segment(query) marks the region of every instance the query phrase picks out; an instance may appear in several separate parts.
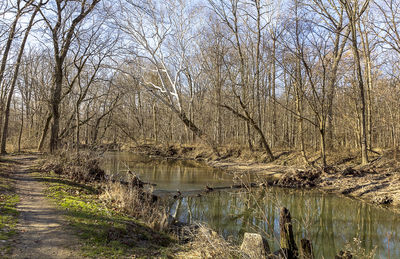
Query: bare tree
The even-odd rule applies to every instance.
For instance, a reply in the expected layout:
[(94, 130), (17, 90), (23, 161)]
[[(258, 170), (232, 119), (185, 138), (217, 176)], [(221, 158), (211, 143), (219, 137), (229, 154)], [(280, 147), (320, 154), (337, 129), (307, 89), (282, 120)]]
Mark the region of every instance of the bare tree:
[(14, 93), (15, 85), (16, 85), (19, 73), (19, 70), (25, 47), (29, 35), (33, 25), (34, 25), (35, 18), (40, 9), (45, 2), (41, 1), (36, 5), (34, 7), (29, 22), (25, 31), (23, 39), (20, 46), (17, 58), (14, 65), (15, 66), (11, 84), (8, 95), (5, 109), (4, 114), (4, 119), (2, 131), (1, 144), (0, 150), (1, 154), (6, 154), (6, 146), (8, 129), (9, 123), (10, 109), (12, 98)]
[[(177, 115), (184, 124), (187, 127), (198, 137), (210, 145), (216, 154), (218, 154), (218, 149), (213, 140), (188, 117), (183, 104), (183, 95), (194, 83), (194, 78), (191, 74), (191, 69), (187, 65), (187, 58), (192, 42), (192, 20), (194, 12), (188, 12), (189, 4), (184, 1), (172, 1), (162, 4), (156, 4), (152, 1), (147, 1), (139, 8), (132, 0), (122, 1), (121, 8), (123, 16), (121, 20), (117, 22), (120, 27), (126, 34), (134, 45), (138, 49), (136, 53), (129, 53), (135, 55), (141, 66), (141, 71), (131, 72), (126, 71), (146, 89)], [(157, 75), (157, 82), (151, 80), (151, 75)]]
[(83, 21), (94, 9), (101, 0), (94, 0), (90, 1), (84, 0), (80, 2), (76, 2), (59, 0), (54, 0), (51, 6), (52, 8), (45, 11), (40, 11), (41, 14), (50, 32), (50, 36), (52, 41), (54, 56), (54, 83), (52, 87), (51, 102), (51, 109), (52, 121), (49, 148), (50, 152), (54, 152), (58, 147), (58, 138), (60, 123), (60, 113), (59, 108), (61, 101), (63, 82), (63, 69), (64, 63), (73, 41), (78, 27)]
[(359, 51), (357, 31), (357, 25), (358, 21), (366, 10), (369, 4), (369, 0), (365, 0), (364, 2), (345, 0), (339, 0), (344, 7), (349, 21), (349, 25), (351, 32), (351, 36), (352, 50), (354, 58), (354, 61), (357, 73), (358, 86), (361, 105), (360, 106), (361, 119), (360, 126), (360, 132), (361, 152), (362, 164), (368, 164), (368, 146), (367, 142), (366, 117), (366, 102), (365, 93), (361, 63), (361, 60)]
[[(232, 92), (240, 107), (239, 111), (227, 103), (219, 104), (239, 118), (245, 121), (248, 135), (248, 140), (249, 148), (252, 149), (252, 144), (250, 134), (250, 126), (255, 130), (260, 138), (263, 147), (271, 162), (275, 159), (266, 138), (260, 123), (260, 110), (259, 105), (260, 79), (261, 47), (262, 31), (267, 25), (261, 21), (263, 15), (265, 11), (265, 6), (259, 1), (252, 1), (255, 24), (255, 49), (251, 50), (249, 54), (254, 51), (255, 60), (254, 61), (255, 75), (253, 79), (249, 70), (251, 66), (245, 52), (245, 47), (241, 38), (240, 24), (240, 13), (239, 13), (241, 2), (237, 0), (232, 0), (227, 2), (223, 1), (209, 1), (214, 11), (223, 23), (228, 27), (232, 34), (231, 41), (235, 50), (237, 51), (238, 66), (237, 71), (234, 71), (235, 68), (232, 63), (227, 65), (233, 68), (226, 71), (230, 71), (230, 77)], [(254, 115), (254, 106), (258, 112), (258, 120)], [(250, 10), (248, 16), (253, 17)], [(252, 96), (258, 96), (258, 98), (252, 98)]]

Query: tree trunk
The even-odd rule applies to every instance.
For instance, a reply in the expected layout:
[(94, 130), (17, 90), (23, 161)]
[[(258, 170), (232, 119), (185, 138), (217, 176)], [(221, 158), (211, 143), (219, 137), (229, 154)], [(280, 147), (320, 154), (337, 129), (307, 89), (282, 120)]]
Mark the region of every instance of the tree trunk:
[(254, 150), (251, 137), (251, 133), (250, 126), (248, 121), (246, 121), (245, 124), (246, 124), (246, 128), (247, 138), (248, 146), (251, 152), (254, 152)]
[[(346, 8), (346, 12), (349, 19), (349, 24), (351, 31), (352, 51), (353, 53), (355, 66), (357, 75), (358, 87), (361, 105), (360, 110), (361, 115), (360, 128), (360, 136), (361, 156), (362, 160), (361, 164), (364, 165), (368, 163), (368, 147), (367, 140), (366, 117), (366, 100), (365, 96), (363, 78), (360, 57), (357, 40), (357, 20), (361, 18), (361, 16), (365, 9), (368, 5), (369, 1), (367, 0), (366, 1), (363, 6), (363, 10), (359, 11), (359, 6), (354, 6), (346, 0), (346, 1), (342, 0)], [(358, 5), (358, 1), (356, 4)]]
[(303, 121), (301, 109), (301, 103), (300, 96), (296, 95), (296, 107), (298, 126), (298, 130), (299, 136), (298, 136), (300, 144), (300, 148), (303, 159), (305, 164), (309, 165), (310, 163), (307, 157), (306, 150), (305, 152), (304, 136)]
[(99, 117), (101, 118), (96, 119), (95, 125), (94, 125), (92, 133), (92, 139), (91, 143), (92, 145), (96, 145), (98, 134), (99, 127), (101, 120), (104, 117)]
[[(35, 17), (39, 10), (39, 4), (38, 8), (37, 6), (30, 19), (30, 21), (24, 35), (23, 41), (21, 43), (20, 48), (17, 59), (15, 64), (15, 68), (13, 76), (12, 81), (7, 100), (4, 116), (4, 120), (2, 132), (1, 145), (0, 150), (1, 154), (5, 154), (6, 152), (6, 146), (8, 130), (9, 123), (10, 107), (15, 87), (18, 78), (20, 65), (25, 47), (26, 42), (27, 40), (34, 21)], [(1, 83), (1, 78), (0, 81)]]
[(358, 85), (360, 97), (361, 105), (360, 111), (361, 115), (360, 128), (361, 148), (361, 152), (362, 164), (364, 165), (368, 163), (368, 155), (367, 150), (368, 146), (367, 143), (366, 120), (366, 104), (363, 79), (362, 73), (361, 64), (358, 48), (356, 30), (354, 18), (350, 22), (352, 34), (352, 47), (357, 73)]
[(303, 89), (303, 84), (301, 76), (301, 67), (300, 60), (298, 60), (297, 63), (297, 67), (295, 87), (296, 100), (295, 101), (298, 126), (298, 130), (300, 146), (301, 153), (305, 164), (310, 165), (310, 163), (308, 159), (306, 154), (304, 140), (303, 117), (302, 113), (303, 107), (302, 97)]
[[(51, 109), (53, 121), (51, 127), (51, 132), (49, 146), (50, 153), (54, 153), (57, 149), (59, 145), (60, 110), (61, 97), (63, 81), (63, 65), (73, 40), (76, 33), (76, 29), (82, 21), (94, 8), (101, 0), (94, 0), (90, 3), (88, 3), (80, 8), (80, 12), (71, 22), (66, 28), (61, 28), (69, 23), (65, 22), (68, 18), (63, 17), (64, 8), (61, 6), (59, 1), (57, 1), (57, 21), (54, 27), (51, 27), (50, 24), (45, 16), (43, 17), (49, 26), (52, 33), (52, 38), (54, 50), (54, 61), (55, 65), (54, 70), (54, 82), (51, 95)], [(60, 35), (63, 31), (66, 34)], [(61, 37), (62, 42), (59, 41)]]
[[(85, 127), (85, 145), (88, 145), (89, 143), (89, 123), (87, 123)], [(89, 104), (87, 104), (86, 109), (86, 116), (85, 120), (88, 121), (89, 119)]]
[(2, 82), (4, 77), (4, 73), (5, 71), (9, 53), (13, 41), (15, 36), (16, 27), (21, 16), (21, 11), (20, 9), (18, 13), (17, 13), (15, 18), (13, 22), (9, 31), (9, 33), (7, 41), (5, 45), (4, 51), (2, 55), (2, 59), (0, 69), (0, 84), (3, 85)]
[(276, 105), (276, 101), (275, 103), (276, 97), (276, 63), (275, 59), (276, 55), (276, 40), (274, 36), (273, 41), (272, 56), (273, 54), (272, 61), (272, 79), (271, 83), (272, 101), (272, 139), (271, 137), (272, 142), (272, 146), (276, 146), (277, 138), (277, 122)]
[(47, 134), (50, 124), (52, 118), (52, 114), (49, 114), (45, 122), (45, 123), (42, 133), (37, 149), (38, 151), (42, 151), (45, 139), (46, 139)]
[[(326, 150), (325, 129), (322, 124), (319, 131), (320, 135), (320, 153), (322, 164), (323, 169), (324, 171), (327, 166), (326, 157)], [(321, 124), (323, 123), (322, 121)]]
[(76, 148), (76, 153), (79, 154), (80, 136), (80, 113), (79, 115), (80, 104), (78, 103), (76, 107), (76, 132), (75, 137), (76, 141), (76, 145), (75, 150)]
[(157, 120), (156, 103), (154, 102), (152, 107), (153, 115), (153, 134), (154, 138), (153, 139), (156, 145), (158, 142), (158, 137)]
[(24, 106), (22, 101), (21, 108), (21, 124), (19, 132), (18, 141), (18, 152), (21, 152), (21, 142), (23, 130), (24, 124), (24, 110), (23, 108)]
[(61, 64), (59, 60), (55, 67), (55, 84), (52, 93), (51, 105), (52, 117), (51, 133), (50, 138), (49, 147), (50, 153), (54, 153), (57, 150), (59, 142), (58, 135), (59, 134), (60, 118), (59, 108), (61, 100), (61, 95), (63, 79), (62, 68), (62, 62)]
[(367, 91), (367, 116), (368, 124), (367, 122), (368, 128), (367, 127), (368, 144), (368, 149), (372, 150), (372, 92), (372, 64), (370, 54), (370, 50), (368, 36), (366, 36), (365, 43), (365, 53), (366, 71)]

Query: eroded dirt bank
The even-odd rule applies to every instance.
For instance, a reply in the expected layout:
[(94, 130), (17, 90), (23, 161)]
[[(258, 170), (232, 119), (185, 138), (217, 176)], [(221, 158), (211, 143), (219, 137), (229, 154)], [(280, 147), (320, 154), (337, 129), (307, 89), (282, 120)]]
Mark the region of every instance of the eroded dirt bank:
[(371, 153), (371, 162), (365, 166), (359, 166), (357, 152), (347, 152), (331, 155), (328, 162), (331, 166), (324, 173), (318, 166), (319, 154), (311, 154), (309, 158), (314, 166), (305, 166), (302, 158), (299, 152), (289, 151), (281, 151), (275, 152), (277, 160), (269, 164), (263, 152), (247, 152), (237, 148), (224, 148), (221, 153), (221, 157), (217, 157), (210, 151), (204, 148), (172, 146), (167, 147), (146, 145), (129, 148), (129, 152), (174, 159), (190, 159), (203, 161), (215, 168), (223, 169), (229, 173), (257, 175), (254, 179), (260, 183), (267, 179), (271, 185), (271, 178), (274, 185), (289, 188), (316, 188), (322, 191), (353, 197), (371, 203), (383, 206), (400, 213), (400, 162), (397, 153), (389, 150)]
[(387, 157), (384, 156), (372, 162), (368, 165), (361, 167), (360, 166), (350, 167), (333, 172), (329, 174), (327, 173), (323, 174), (318, 184), (318, 188), (324, 191), (338, 193), (345, 195), (350, 196), (376, 204), (386, 206), (400, 213), (400, 163)]

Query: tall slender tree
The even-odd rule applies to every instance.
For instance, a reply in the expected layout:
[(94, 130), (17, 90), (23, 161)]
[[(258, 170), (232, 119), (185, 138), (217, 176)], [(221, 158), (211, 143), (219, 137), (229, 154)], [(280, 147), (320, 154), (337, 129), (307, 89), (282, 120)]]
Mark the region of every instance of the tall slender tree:
[(73, 41), (76, 35), (76, 31), (84, 20), (94, 9), (101, 0), (83, 0), (79, 2), (72, 1), (54, 0), (52, 3), (52, 9), (40, 12), (50, 32), (50, 36), (52, 41), (54, 64), (54, 72), (53, 84), (51, 90), (51, 99), (50, 101), (52, 121), (49, 148), (50, 152), (56, 151), (58, 147), (60, 122), (60, 106), (63, 86), (64, 74), (64, 63)]

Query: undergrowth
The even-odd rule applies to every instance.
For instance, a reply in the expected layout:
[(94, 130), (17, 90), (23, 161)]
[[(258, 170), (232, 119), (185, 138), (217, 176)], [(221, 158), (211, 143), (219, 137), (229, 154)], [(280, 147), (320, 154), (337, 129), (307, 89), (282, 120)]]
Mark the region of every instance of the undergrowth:
[(114, 208), (124, 213), (142, 221), (151, 228), (157, 231), (168, 231), (170, 223), (169, 216), (165, 204), (150, 193), (140, 188), (135, 187), (131, 185), (126, 186), (119, 183), (107, 183), (105, 187), (100, 199)]

